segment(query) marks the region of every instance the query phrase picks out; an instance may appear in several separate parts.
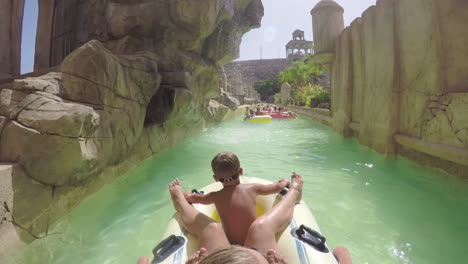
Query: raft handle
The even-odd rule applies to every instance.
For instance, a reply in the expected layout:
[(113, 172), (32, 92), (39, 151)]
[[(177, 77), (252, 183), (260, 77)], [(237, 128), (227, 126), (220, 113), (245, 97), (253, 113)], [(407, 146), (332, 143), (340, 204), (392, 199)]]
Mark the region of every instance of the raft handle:
[(181, 236), (176, 236), (172, 234), (168, 237), (159, 243), (153, 250), (154, 259), (152, 260), (151, 264), (155, 264), (160, 263), (162, 262), (185, 244), (185, 238)]
[(325, 243), (326, 239), (323, 235), (316, 231), (302, 224), (299, 228), (295, 228), (291, 230), (291, 234), (297, 239), (313, 247), (317, 250), (324, 253), (328, 253), (329, 251)]
[(201, 194), (201, 195), (205, 193), (203, 191), (199, 191), (196, 189), (192, 189), (191, 193), (192, 191), (192, 194)]

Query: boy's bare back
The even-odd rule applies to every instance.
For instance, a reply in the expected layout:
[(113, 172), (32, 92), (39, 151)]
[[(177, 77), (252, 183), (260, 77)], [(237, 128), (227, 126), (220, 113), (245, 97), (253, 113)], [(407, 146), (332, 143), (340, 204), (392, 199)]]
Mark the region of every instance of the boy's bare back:
[(253, 184), (241, 184), (224, 188), (220, 191), (213, 193), (213, 200), (220, 216), (226, 234), (231, 244), (243, 245), (249, 228), (256, 218), (256, 198), (257, 194)]
[(217, 209), (226, 234), (231, 244), (243, 245), (249, 228), (256, 218), (256, 197), (259, 195), (266, 195), (278, 193), (286, 187), (289, 183), (286, 179), (279, 182), (270, 184), (241, 184), (238, 182), (234, 185), (226, 186), (221, 190), (216, 192), (212, 192), (205, 195), (186, 193), (186, 197), (189, 202), (194, 203), (210, 204), (214, 203)]
[(267, 195), (279, 192), (289, 184), (287, 180), (282, 180), (279, 182), (271, 184), (240, 184), (240, 177), (243, 172), (238, 159), (236, 155), (230, 152), (221, 152), (212, 160), (213, 178), (223, 184), (223, 189), (219, 191), (210, 193), (205, 195), (201, 194), (191, 194), (190, 192), (185, 194), (186, 198), (190, 203), (215, 204), (221, 219), (226, 234), (231, 244), (243, 245), (250, 226), (256, 218), (256, 199), (257, 195)]

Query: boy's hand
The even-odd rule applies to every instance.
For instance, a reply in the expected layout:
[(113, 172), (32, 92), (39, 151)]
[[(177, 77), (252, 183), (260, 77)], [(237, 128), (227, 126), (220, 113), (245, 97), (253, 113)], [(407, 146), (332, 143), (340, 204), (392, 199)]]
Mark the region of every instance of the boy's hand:
[(279, 183), (282, 184), (282, 188), (288, 187), (289, 188), (290, 183), (289, 181), (285, 179), (283, 179), (279, 180)]

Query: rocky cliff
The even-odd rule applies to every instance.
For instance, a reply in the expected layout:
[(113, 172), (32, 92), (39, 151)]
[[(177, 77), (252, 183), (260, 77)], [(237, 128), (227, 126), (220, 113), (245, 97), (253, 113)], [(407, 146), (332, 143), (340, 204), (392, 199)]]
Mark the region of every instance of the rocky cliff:
[(222, 65), (238, 57), (239, 46), (243, 33), (259, 25), (264, 10), (260, 0), (204, 0), (200, 1), (182, 0), (149, 1), (137, 0), (110, 0), (58, 1), (40, 1), (39, 27), (35, 69), (47, 72), (42, 76), (16, 79), (0, 86), (0, 163), (1, 192), (0, 197), (0, 254), (4, 254), (24, 241), (47, 236), (49, 226), (82, 199), (144, 159), (222, 120), (235, 104), (226, 106), (213, 100), (221, 95), (218, 71)]
[(235, 98), (241, 102), (248, 104), (260, 101), (260, 97), (253, 87), (256, 82), (265, 80), (269, 78), (278, 78), (279, 73), (285, 69), (289, 65), (290, 61), (287, 59), (263, 59), (265, 60), (260, 60), (238, 61), (230, 63), (224, 66), (225, 82), (223, 79), (222, 87)]

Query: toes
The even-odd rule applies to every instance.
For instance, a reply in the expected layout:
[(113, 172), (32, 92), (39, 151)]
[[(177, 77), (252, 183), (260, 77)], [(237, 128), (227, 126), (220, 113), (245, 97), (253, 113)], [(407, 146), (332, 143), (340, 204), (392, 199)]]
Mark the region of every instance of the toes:
[(269, 264), (273, 264), (276, 263), (275, 260), (274, 252), (271, 250), (269, 250), (266, 255), (266, 258)]
[(203, 258), (207, 257), (208, 255), (207, 249), (205, 248), (201, 248), (200, 251), (200, 257)]
[(150, 262), (149, 258), (145, 257), (140, 257), (142, 258), (139, 258), (137, 263), (140, 264), (150, 264)]
[(281, 254), (276, 251), (272, 249), (268, 250), (266, 257), (269, 263), (270, 264), (286, 264), (286, 262)]

